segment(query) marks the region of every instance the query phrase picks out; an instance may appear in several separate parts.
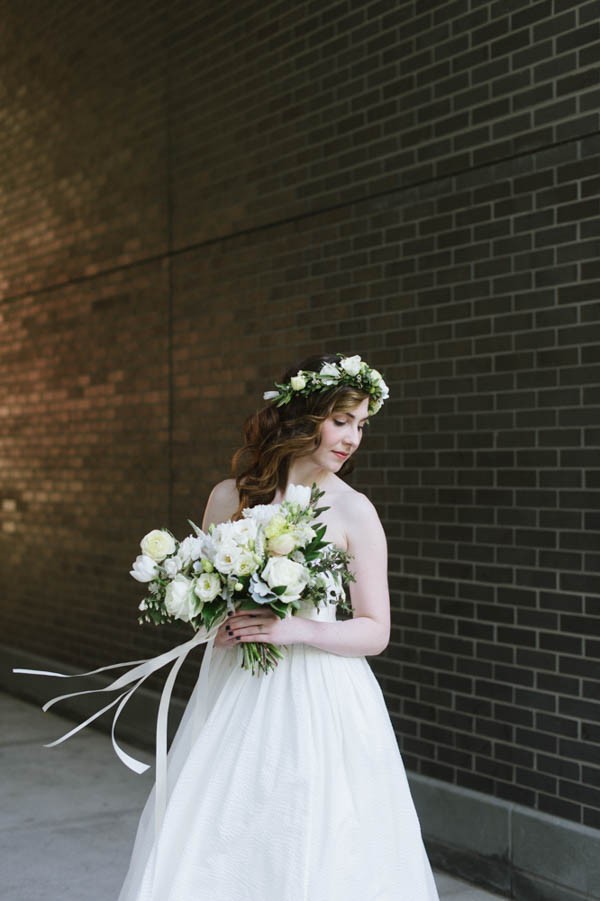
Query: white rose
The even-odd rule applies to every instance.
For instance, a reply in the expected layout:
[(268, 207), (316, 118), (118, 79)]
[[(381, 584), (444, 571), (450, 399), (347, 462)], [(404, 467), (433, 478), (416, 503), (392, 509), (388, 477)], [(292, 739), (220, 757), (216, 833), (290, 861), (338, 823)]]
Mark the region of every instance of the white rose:
[(285, 592), (278, 597), (285, 602), (298, 600), (308, 581), (308, 574), (304, 566), (285, 557), (271, 557), (262, 572), (261, 577), (268, 585), (272, 589), (276, 587), (285, 586)]
[(138, 555), (132, 566), (130, 573), (131, 576), (138, 581), (144, 583), (150, 582), (158, 573), (158, 565), (152, 558), (146, 555)]
[(167, 587), (165, 594), (165, 606), (169, 614), (185, 622), (189, 622), (192, 617), (199, 611), (199, 605), (193, 591), (193, 582), (184, 575), (180, 573), (175, 578)]
[(175, 540), (171, 534), (164, 530), (155, 529), (145, 535), (140, 544), (143, 554), (148, 556), (157, 562), (162, 562), (166, 556), (175, 552), (176, 546)]
[(306, 379), (299, 373), (290, 379), (291, 388), (295, 391), (300, 391), (306, 387)]
[(355, 356), (345, 358), (340, 361), (340, 366), (348, 375), (353, 376), (359, 375), (362, 365), (361, 357), (358, 355), (353, 355)]
[(319, 374), (325, 383), (333, 383), (339, 379), (339, 371), (337, 365), (332, 363), (325, 363), (322, 367)]
[(174, 556), (170, 557), (163, 562), (163, 569), (168, 578), (172, 579), (180, 572), (183, 567), (183, 561), (178, 553)]
[(296, 504), (302, 508), (308, 507), (310, 503), (311, 493), (311, 488), (307, 486), (289, 484), (286, 490), (284, 500), (290, 503)]
[(214, 573), (202, 573), (195, 582), (194, 591), (197, 597), (204, 603), (211, 602), (220, 592), (221, 588), (221, 584), (218, 574)]
[(286, 532), (268, 540), (267, 545), (268, 551), (272, 554), (280, 556), (286, 556), (294, 550), (296, 546), (296, 542), (293, 534)]

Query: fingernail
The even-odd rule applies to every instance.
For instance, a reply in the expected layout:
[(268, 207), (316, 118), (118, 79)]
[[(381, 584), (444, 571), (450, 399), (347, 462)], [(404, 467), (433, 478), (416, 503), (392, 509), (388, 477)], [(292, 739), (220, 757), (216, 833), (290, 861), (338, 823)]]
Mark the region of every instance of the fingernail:
[(239, 641), (241, 640), (240, 637), (241, 636), (236, 636), (236, 639), (234, 640)]
[(228, 618), (229, 617), (233, 615), (233, 611), (229, 610), (227, 613)]

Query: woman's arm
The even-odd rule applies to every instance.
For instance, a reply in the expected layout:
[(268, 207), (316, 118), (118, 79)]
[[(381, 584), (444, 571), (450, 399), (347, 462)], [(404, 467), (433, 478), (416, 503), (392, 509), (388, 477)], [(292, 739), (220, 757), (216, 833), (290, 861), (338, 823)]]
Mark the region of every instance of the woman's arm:
[(224, 639), (223, 644), (229, 646), (248, 641), (262, 641), (275, 644), (305, 643), (326, 651), (346, 656), (377, 655), (388, 646), (390, 631), (390, 611), (387, 575), (387, 546), (384, 532), (375, 508), (365, 496), (353, 493), (343, 513), (348, 541), (348, 551), (352, 557), (351, 568), (356, 581), (351, 584), (351, 595), (354, 617), (348, 620), (332, 622), (323, 622), (295, 616), (280, 620), (269, 610), (239, 611), (232, 615), (224, 628), (229, 637)]
[(352, 495), (352, 509), (347, 511), (346, 530), (348, 541), (348, 551), (352, 558), (350, 568), (356, 580), (350, 586), (353, 614), (353, 619), (329, 623), (306, 620), (311, 630), (307, 643), (322, 649), (349, 656), (374, 655), (381, 653), (388, 645), (390, 634), (390, 607), (387, 570), (387, 544), (384, 531), (377, 513), (370, 501), (363, 495)]

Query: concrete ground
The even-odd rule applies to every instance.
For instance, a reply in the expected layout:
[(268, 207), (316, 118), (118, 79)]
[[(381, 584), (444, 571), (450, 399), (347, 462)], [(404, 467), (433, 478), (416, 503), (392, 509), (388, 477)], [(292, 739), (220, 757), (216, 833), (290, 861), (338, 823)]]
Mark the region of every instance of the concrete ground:
[[(0, 693), (0, 774), (0, 900), (5, 901), (116, 901), (125, 872), (140, 812), (153, 780), (153, 768), (141, 777), (126, 769), (114, 755), (108, 735), (88, 729), (56, 748), (46, 749), (41, 746), (67, 731), (73, 724), (50, 712), (45, 715), (38, 707)], [(441, 901), (493, 901), (496, 896), (442, 873), (435, 873)], [(133, 755), (151, 761), (150, 755), (137, 751)]]

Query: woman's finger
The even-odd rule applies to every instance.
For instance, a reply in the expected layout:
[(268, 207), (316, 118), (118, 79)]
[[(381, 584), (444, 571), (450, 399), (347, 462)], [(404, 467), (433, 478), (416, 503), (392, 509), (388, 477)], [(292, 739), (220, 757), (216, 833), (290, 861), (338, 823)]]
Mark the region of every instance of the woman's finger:
[(255, 625), (260, 622), (264, 624), (275, 621), (277, 618), (276, 614), (270, 611), (253, 611), (251, 612), (237, 613), (228, 618), (227, 623), (228, 624), (236, 627), (241, 626)]

